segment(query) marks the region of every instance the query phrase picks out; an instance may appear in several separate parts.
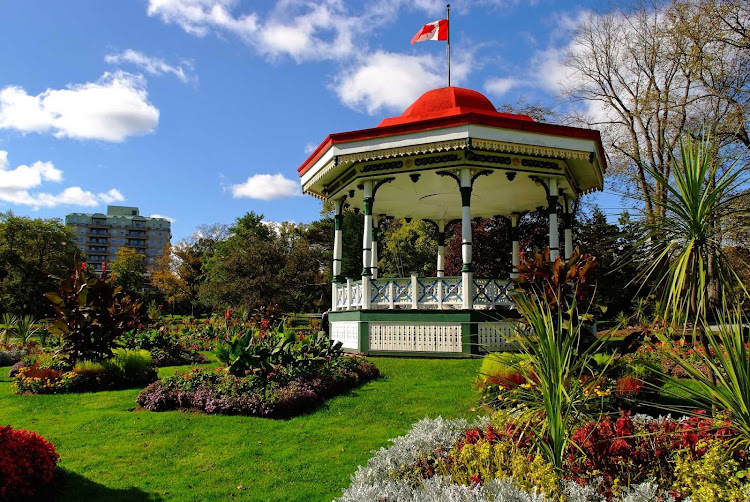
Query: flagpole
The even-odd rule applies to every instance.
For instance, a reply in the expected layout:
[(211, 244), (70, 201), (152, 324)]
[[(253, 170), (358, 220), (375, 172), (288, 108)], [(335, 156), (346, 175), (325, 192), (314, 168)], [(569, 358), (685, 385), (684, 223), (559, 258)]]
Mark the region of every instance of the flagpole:
[(448, 87), (452, 86), (451, 85), (450, 64), (450, 8), (450, 4), (447, 4), (447, 16), (446, 20), (448, 21), (447, 45), (447, 75)]

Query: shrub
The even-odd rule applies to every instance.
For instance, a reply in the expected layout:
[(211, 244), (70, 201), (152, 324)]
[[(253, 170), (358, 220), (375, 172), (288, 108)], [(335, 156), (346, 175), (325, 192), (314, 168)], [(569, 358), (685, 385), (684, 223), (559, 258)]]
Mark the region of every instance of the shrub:
[(740, 471), (738, 462), (733, 456), (732, 450), (722, 441), (710, 441), (700, 445), (701, 449), (706, 449), (705, 453), (701, 458), (697, 459), (687, 451), (679, 452), (676, 458), (675, 467), (675, 480), (673, 489), (685, 497), (690, 496), (693, 502), (731, 502), (747, 500), (750, 484), (744, 483), (737, 475)]
[(176, 330), (171, 330), (167, 325), (152, 329), (126, 332), (121, 337), (119, 341), (124, 347), (132, 349), (144, 349), (150, 351), (153, 366), (158, 367), (191, 364), (205, 364), (209, 359), (193, 350), (187, 349), (181, 342)]
[(502, 480), (508, 478), (515, 479), (518, 487), (523, 490), (530, 491), (534, 490), (553, 497), (559, 495), (559, 481), (557, 473), (553, 465), (546, 461), (542, 455), (519, 448), (513, 438), (499, 433), (491, 425), (486, 430), (472, 429), (465, 431), (466, 438), (453, 447), (447, 457), (439, 459), (436, 471), (451, 478), (452, 482), (469, 486), (488, 482), (494, 479)]
[(50, 332), (61, 337), (62, 344), (61, 353), (73, 364), (80, 359), (103, 360), (110, 357), (120, 335), (145, 320), (140, 302), (131, 300), (120, 287), (116, 287), (107, 281), (87, 272), (85, 264), (81, 263), (68, 271), (68, 276), (60, 279), (59, 292), (49, 292), (44, 295), (52, 302), (56, 312), (56, 319), (50, 328)]
[(728, 427), (728, 422), (708, 418), (692, 417), (683, 420), (635, 421), (623, 411), (617, 421), (607, 417), (597, 422), (589, 422), (578, 427), (573, 433), (571, 440), (573, 444), (566, 453), (565, 468), (576, 481), (582, 484), (599, 477), (598, 492), (610, 498), (618, 490), (621, 484), (633, 484), (655, 479), (663, 486), (671, 487), (674, 477), (674, 456), (678, 451), (695, 459), (700, 459), (706, 454), (708, 441), (729, 441), (737, 432)]
[(78, 374), (89, 375), (94, 375), (106, 373), (106, 369), (103, 363), (93, 361), (85, 360), (80, 360), (74, 365), (73, 371)]
[(282, 327), (277, 332), (263, 331), (250, 331), (239, 333), (219, 342), (216, 351), (217, 358), (227, 366), (230, 373), (236, 376), (241, 376), (251, 373), (264, 377), (279, 367), (284, 367), (293, 372), (302, 373), (314, 372), (328, 362), (340, 357), (343, 352), (341, 343), (332, 341), (322, 332), (312, 336), (297, 336), (293, 333), (284, 332)]
[(150, 354), (146, 351), (134, 351), (123, 349), (116, 349), (111, 359), (103, 362), (84, 360), (79, 360), (69, 372), (58, 368), (56, 361), (51, 367), (44, 367), (37, 361), (32, 366), (19, 368), (14, 376), (13, 388), (18, 393), (47, 394), (73, 392), (87, 392), (105, 390), (113, 390), (136, 387), (152, 383), (157, 377), (157, 373), (151, 366)]
[[(393, 439), (390, 447), (380, 449), (364, 466), (360, 466), (352, 477), (351, 485), (345, 490), (338, 502), (356, 502), (364, 500), (419, 502), (426, 500), (438, 502), (485, 502), (496, 501), (531, 502), (556, 502), (564, 499), (570, 502), (605, 502), (593, 487), (570, 481), (562, 482), (558, 492), (564, 496), (552, 498), (541, 494), (529, 477), (492, 479), (477, 483), (476, 478), (463, 485), (455, 483), (454, 479), (435, 471), (435, 464), (443, 460), (463, 442), (465, 448), (470, 444), (476, 454), (476, 445), (505, 442), (518, 445), (520, 453), (533, 446), (523, 438), (523, 431), (505, 420), (508, 415), (500, 415), (495, 426), (506, 425), (499, 428), (487, 428), (487, 419), (481, 419), (468, 430), (466, 420), (425, 419), (413, 425), (411, 430), (404, 436)], [(550, 465), (540, 455), (532, 453), (530, 457), (520, 454), (515, 456), (515, 462), (504, 469), (515, 470), (521, 476), (535, 476), (537, 480), (550, 486), (555, 474)], [(625, 502), (651, 502), (655, 500), (669, 501), (673, 499), (651, 481), (622, 488), (619, 499)]]
[(151, 354), (146, 350), (137, 350), (115, 349), (111, 358), (105, 361), (104, 364), (108, 371), (120, 372), (127, 378), (133, 378), (147, 372), (151, 369)]
[(644, 387), (644, 381), (634, 376), (625, 375), (619, 378), (616, 383), (615, 387), (615, 391), (618, 397), (622, 397), (627, 398), (634, 397), (641, 393)]
[(17, 362), (11, 367), (11, 368), (8, 374), (9, 379), (10, 378), (14, 378), (20, 369), (28, 366), (26, 362), (22, 360)]
[(9, 426), (0, 428), (0, 500), (6, 501), (23, 500), (37, 495), (39, 491), (52, 481), (56, 464), (59, 457), (53, 445), (37, 434), (23, 430), (14, 430)]

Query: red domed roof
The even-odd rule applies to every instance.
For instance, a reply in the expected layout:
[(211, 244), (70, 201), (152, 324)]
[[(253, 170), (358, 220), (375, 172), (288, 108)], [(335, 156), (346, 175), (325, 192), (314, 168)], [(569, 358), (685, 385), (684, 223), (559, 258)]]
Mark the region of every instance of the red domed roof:
[(399, 116), (384, 119), (377, 127), (382, 127), (409, 123), (437, 118), (473, 113), (533, 122), (529, 116), (504, 113), (497, 112), (493, 104), (482, 94), (473, 90), (455, 87), (445, 87), (426, 92)]

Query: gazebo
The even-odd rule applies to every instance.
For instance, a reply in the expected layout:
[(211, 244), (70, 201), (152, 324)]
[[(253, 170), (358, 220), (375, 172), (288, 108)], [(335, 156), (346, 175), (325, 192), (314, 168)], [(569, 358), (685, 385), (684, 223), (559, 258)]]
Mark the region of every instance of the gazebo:
[[(505, 338), (512, 333), (512, 307), (508, 292), (512, 277), (477, 277), (473, 276), (471, 218), (503, 215), (511, 221), (512, 257), (508, 257), (515, 269), (520, 260), (517, 226), (522, 212), (548, 207), (550, 257), (569, 257), (573, 251), (570, 211), (572, 201), (584, 194), (602, 189), (606, 166), (599, 131), (540, 123), (527, 116), (497, 112), (491, 102), (479, 92), (450, 86), (426, 92), (400, 116), (387, 118), (371, 129), (330, 134), (298, 169), (304, 193), (332, 202), (335, 212), (332, 307), (329, 317), (331, 339), (341, 341), (345, 349), (369, 354), (458, 355), (475, 353), (482, 349), (503, 350), (512, 348)], [(433, 223), (438, 230), (437, 277), (384, 278), (378, 275), (378, 220), (386, 216), (420, 219)], [(343, 210), (362, 211), (364, 218), (361, 277), (347, 278), (341, 276)], [(443, 276), (445, 225), (454, 220), (461, 221), (462, 249), (461, 277)], [(564, 245), (559, 244), (559, 223), (564, 227)], [(562, 222), (558, 222), (558, 203), (562, 208)]]

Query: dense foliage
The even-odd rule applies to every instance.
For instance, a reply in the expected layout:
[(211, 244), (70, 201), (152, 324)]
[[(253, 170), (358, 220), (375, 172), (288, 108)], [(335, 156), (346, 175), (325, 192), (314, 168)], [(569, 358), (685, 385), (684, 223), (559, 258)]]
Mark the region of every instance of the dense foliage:
[[(705, 427), (705, 422), (693, 423), (644, 417), (621, 417), (617, 425), (595, 423), (576, 430), (576, 437), (584, 436), (591, 427), (608, 429), (601, 440), (580, 451), (571, 445), (564, 470), (557, 470), (535, 451), (527, 435), (528, 426), (504, 414), (470, 425), (464, 420), (425, 419), (414, 425), (407, 435), (394, 439), (390, 447), (381, 449), (353, 475), (351, 485), (339, 500), (345, 502), (364, 500), (507, 501), (550, 502), (561, 498), (570, 502), (597, 502), (605, 500), (618, 500), (632, 502), (650, 502), (654, 500), (673, 500), (672, 496), (693, 495), (694, 500), (703, 502), (711, 499), (697, 497), (691, 489), (674, 490), (685, 481), (680, 469), (700, 466), (704, 480), (722, 470), (717, 464), (703, 461), (717, 455), (713, 446), (702, 447), (702, 439), (713, 441), (722, 434), (705, 431), (693, 435), (694, 427)], [(721, 476), (714, 476), (711, 481), (724, 495), (749, 493), (746, 484)], [(676, 475), (665, 480), (641, 481), (647, 473), (653, 472), (664, 458), (670, 458), (671, 466), (679, 466)], [(625, 435), (633, 429), (658, 430), (660, 440), (650, 443), (647, 438), (632, 438)], [(617, 465), (623, 477), (609, 483), (599, 482), (599, 469), (609, 469)], [(640, 465), (631, 461), (629, 456), (644, 458), (643, 473), (639, 469)], [(639, 479), (627, 479), (628, 470), (636, 474)], [(614, 454), (598, 456), (600, 451), (610, 451)], [(718, 498), (714, 500), (734, 500), (730, 498)], [(578, 477), (575, 472), (583, 473), (587, 475)], [(649, 458), (649, 452), (658, 454)]]
[(180, 337), (180, 331), (165, 325), (156, 328), (129, 331), (123, 334), (118, 341), (125, 348), (145, 350), (150, 352), (153, 365), (158, 367), (208, 363), (208, 359), (203, 355), (186, 347)]
[(35, 433), (24, 430), (14, 430), (10, 426), (0, 427), (0, 501), (16, 501), (27, 500), (41, 493), (53, 480), (55, 469), (59, 456), (55, 451), (54, 445)]
[(0, 312), (11, 312), (18, 315), (29, 314), (37, 318), (42, 318), (52, 314), (52, 308), (42, 295), (55, 287), (55, 280), (49, 276), (61, 276), (73, 262), (78, 250), (72, 234), (59, 219), (45, 219), (20, 217), (8, 212), (0, 214)]
[(377, 368), (362, 358), (342, 355), (340, 343), (334, 343), (322, 333), (314, 335), (298, 335), (291, 333), (262, 329), (229, 333), (220, 341), (216, 350), (217, 356), (226, 366), (215, 370), (197, 369), (160, 380), (146, 388), (138, 397), (137, 401), (140, 406), (153, 411), (162, 411), (174, 409), (196, 409), (207, 413), (238, 414), (271, 417), (293, 416), (317, 405), (325, 399), (343, 392), (379, 375)]
[(156, 380), (158, 372), (153, 368), (149, 352), (144, 350), (115, 349), (111, 357), (103, 361), (80, 360), (72, 366), (63, 361), (54, 359), (51, 355), (44, 353), (29, 357), (12, 368), (10, 376), (14, 378), (13, 389), (20, 394), (53, 394), (73, 392), (93, 392), (105, 390), (117, 390), (144, 386)]
[(108, 281), (88, 272), (83, 262), (68, 271), (66, 276), (59, 280), (59, 291), (44, 293), (52, 303), (56, 312), (56, 319), (50, 328), (51, 332), (62, 338), (61, 356), (69, 360), (71, 364), (84, 359), (100, 361), (110, 357), (120, 335), (125, 331), (139, 325), (145, 319), (141, 303), (126, 296), (121, 287), (116, 287)]

